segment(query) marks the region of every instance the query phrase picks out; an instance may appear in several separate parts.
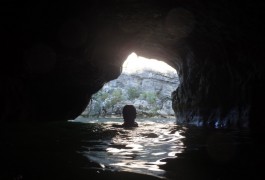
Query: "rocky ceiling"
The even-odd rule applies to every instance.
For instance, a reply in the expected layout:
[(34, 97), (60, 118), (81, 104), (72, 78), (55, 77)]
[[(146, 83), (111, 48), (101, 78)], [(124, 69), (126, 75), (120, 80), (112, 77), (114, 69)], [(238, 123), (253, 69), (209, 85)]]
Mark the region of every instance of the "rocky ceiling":
[(119, 0), (109, 1), (71, 1), (58, 3), (51, 1), (26, 2), (7, 1), (1, 8), (1, 39), (2, 47), (0, 71), (1, 75), (0, 87), (1, 99), (1, 121), (52, 121), (74, 119), (84, 110), (92, 94), (99, 90), (105, 82), (117, 78), (120, 72), (121, 64), (132, 51), (144, 57), (162, 59), (177, 69), (180, 77), (181, 83), (179, 87), (172, 95), (173, 106), (178, 123), (189, 123), (214, 127), (265, 127), (262, 117), (264, 108), (260, 104), (264, 103), (264, 51), (263, 47), (264, 39), (264, 3), (247, 0), (240, 1), (220, 0), (165, 0), (161, 1)]

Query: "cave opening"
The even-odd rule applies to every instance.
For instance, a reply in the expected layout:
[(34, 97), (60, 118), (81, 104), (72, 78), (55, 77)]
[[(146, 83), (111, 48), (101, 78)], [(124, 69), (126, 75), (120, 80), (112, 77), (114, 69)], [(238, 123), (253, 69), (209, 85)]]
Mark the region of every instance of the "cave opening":
[[(176, 90), (179, 84), (179, 78), (176, 70), (165, 62), (160, 60), (147, 58), (140, 56), (133, 52), (127, 58), (122, 64), (119, 77), (106, 83), (98, 92), (93, 95), (87, 107), (83, 113), (74, 120), (70, 120), (72, 126), (80, 123), (84, 126), (90, 127), (93, 133), (87, 141), (88, 144), (92, 143), (88, 150), (86, 144), (80, 152), (81, 155), (90, 161), (99, 164), (100, 168), (106, 169), (111, 168), (120, 171), (135, 173), (152, 177), (164, 178), (165, 170), (160, 167), (166, 164), (162, 158), (170, 158), (175, 159), (177, 155), (184, 152), (185, 144), (184, 144), (186, 129), (176, 125), (176, 118), (172, 106), (172, 102), (171, 93)], [(126, 127), (123, 119), (122, 110), (127, 104), (132, 105), (136, 108), (137, 115), (135, 120), (138, 127)], [(96, 139), (100, 136), (100, 140)]]
[(174, 68), (163, 61), (155, 59), (151, 59), (139, 56), (134, 51), (124, 61), (121, 67), (121, 73), (119, 77), (104, 84), (104, 85), (99, 91), (92, 95), (90, 102), (86, 108), (79, 117), (75, 118), (78, 120), (85, 118), (85, 121), (90, 120), (98, 122), (98, 120), (109, 121), (116, 120), (120, 121), (122, 117), (122, 110), (125, 105), (132, 105), (136, 108), (137, 114), (137, 119), (169, 119), (173, 122), (175, 119), (174, 112), (172, 108), (172, 102), (171, 93), (176, 90), (179, 84), (179, 79), (177, 71)]
[[(3, 46), (2, 50), (0, 95), (2, 100), (0, 114), (1, 125), (0, 130), (0, 160), (2, 169), (0, 179), (65, 179), (88, 179), (92, 177), (103, 179), (223, 179), (239, 179), (243, 178), (260, 179), (265, 176), (259, 164), (264, 164), (264, 131), (265, 125), (263, 104), (265, 100), (264, 51), (264, 1), (247, 1), (212, 0), (200, 1), (166, 0), (162, 1), (116, 0), (105, 1), (97, 0), (84, 3), (77, 1), (62, 3), (50, 1), (35, 2), (3, 3), (3, 30), (1, 34)], [(172, 98), (176, 119), (170, 124), (167, 117), (163, 123), (149, 122), (139, 123), (139, 127), (132, 130), (113, 128), (110, 121), (100, 127), (102, 123), (81, 123), (65, 122), (79, 116), (86, 107), (92, 95), (100, 89), (104, 83), (119, 77), (121, 63), (132, 50), (146, 57), (160, 57), (177, 69), (181, 82)]]

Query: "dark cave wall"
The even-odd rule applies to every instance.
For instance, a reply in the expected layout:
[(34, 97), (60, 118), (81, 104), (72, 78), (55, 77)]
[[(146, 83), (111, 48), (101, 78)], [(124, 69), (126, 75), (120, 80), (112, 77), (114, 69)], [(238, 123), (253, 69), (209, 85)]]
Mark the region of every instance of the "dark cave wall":
[(119, 74), (121, 61), (125, 59), (129, 53), (126, 49), (121, 52), (116, 52), (125, 47), (120, 45), (127, 39), (114, 28), (116, 24), (100, 16), (112, 12), (104, 11), (109, 5), (103, 6), (100, 4), (90, 2), (84, 3), (77, 2), (61, 3), (57, 3), (49, 1), (44, 2), (19, 2), (9, 2), (4, 4), (4, 14), (3, 21), (4, 32), (1, 34), (3, 46), (1, 65), (1, 97), (2, 101), (1, 116), (1, 120), (6, 121), (47, 121), (72, 119), (79, 115), (84, 109), (89, 101), (91, 95), (99, 90), (105, 82), (116, 78)]
[(173, 107), (176, 113), (177, 122), (220, 127), (265, 127), (261, 117), (263, 109), (259, 104), (264, 102), (264, 58), (263, 43), (264, 39), (263, 16), (264, 3), (248, 1), (233, 2), (224, 0), (212, 1), (175, 1), (171, 0), (159, 1), (120, 1), (115, 0), (107, 2), (98, 1), (58, 3), (47, 1), (31, 3), (21, 2), (17, 3), (13, 2), (4, 3), (2, 21), (3, 31), (1, 35), (3, 50), (1, 61), (1, 95), (2, 103), (0, 120), (5, 121), (45, 121), (73, 119), (83, 111), (89, 101), (91, 95), (100, 89), (104, 83), (117, 77), (120, 72), (120, 66), (131, 52), (135, 52), (139, 55), (163, 60), (176, 68), (179, 74), (181, 83), (178, 89), (172, 94), (173, 100)]
[(173, 106), (177, 117), (177, 121), (181, 123), (189, 123), (214, 127), (264, 127), (264, 122), (261, 120), (263, 108), (259, 106), (264, 100), (264, 62), (264, 55), (262, 41), (264, 40), (262, 20), (263, 3), (259, 4), (243, 1), (239, 3), (222, 1), (221, 3), (211, 2), (202, 8), (193, 10), (197, 18), (197, 25), (186, 40), (188, 46), (182, 56), (180, 76), (182, 80), (181, 84), (173, 94)]

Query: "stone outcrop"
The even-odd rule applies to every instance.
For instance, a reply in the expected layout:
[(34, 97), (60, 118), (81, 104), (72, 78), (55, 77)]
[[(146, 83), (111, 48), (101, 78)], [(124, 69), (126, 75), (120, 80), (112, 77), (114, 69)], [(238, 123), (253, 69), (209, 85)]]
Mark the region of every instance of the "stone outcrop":
[(115, 80), (113, 80), (105, 84), (101, 90), (96, 94), (92, 98), (87, 108), (82, 114), (84, 116), (96, 116), (117, 115), (121, 115), (122, 107), (127, 104), (131, 104), (135, 106), (137, 110), (138, 117), (152, 117), (156, 116), (161, 117), (170, 117), (174, 116), (174, 112), (172, 108), (172, 102), (171, 93), (177, 88), (179, 83), (178, 78), (177, 72), (173, 70), (169, 70), (165, 73), (146, 68), (146, 69), (141, 70), (141, 72), (136, 71), (131, 74), (126, 72), (122, 72), (120, 76)]
[(205, 125), (215, 127), (241, 127), (264, 128), (265, 124), (263, 120), (263, 104), (265, 99), (264, 74), (264, 3), (247, 0), (240, 1), (222, 0), (180, 0), (148, 1), (132, 0), (128, 1), (116, 0), (108, 1), (91, 1), (81, 2), (77, 1), (58, 3), (52, 1), (16, 3), (12, 1), (1, 4), (5, 14), (1, 18), (1, 39), (2, 47), (0, 73), (1, 121), (46, 121), (75, 119), (86, 107), (92, 94), (98, 91), (105, 83), (118, 77), (120, 73), (120, 66), (127, 56), (132, 52), (148, 58), (160, 59), (175, 67), (179, 74), (180, 84), (173, 97), (173, 105), (178, 123), (189, 123)]

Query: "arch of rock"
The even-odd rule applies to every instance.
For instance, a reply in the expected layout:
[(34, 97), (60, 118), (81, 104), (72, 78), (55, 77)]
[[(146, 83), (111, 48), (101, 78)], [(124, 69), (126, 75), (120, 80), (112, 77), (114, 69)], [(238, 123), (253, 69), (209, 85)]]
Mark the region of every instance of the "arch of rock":
[(82, 112), (88, 103), (91, 95), (100, 89), (104, 83), (118, 77), (122, 63), (131, 52), (135, 52), (140, 56), (163, 60), (177, 69), (180, 79), (180, 87), (172, 94), (173, 100), (173, 107), (178, 123), (192, 123), (210, 126), (252, 127), (265, 127), (264, 122), (260, 117), (263, 113), (263, 106), (258, 105), (264, 102), (264, 27), (263, 19), (264, 3), (251, 1), (209, 0), (167, 0), (159, 1), (145, 0), (111, 0), (107, 1), (68, 2), (58, 3), (51, 1), (24, 3), (4, 3), (3, 8), (1, 41), (2, 47), (0, 72), (1, 82), (0, 90), (1, 94), (1, 121), (39, 121), (66, 120), (75, 118)]

